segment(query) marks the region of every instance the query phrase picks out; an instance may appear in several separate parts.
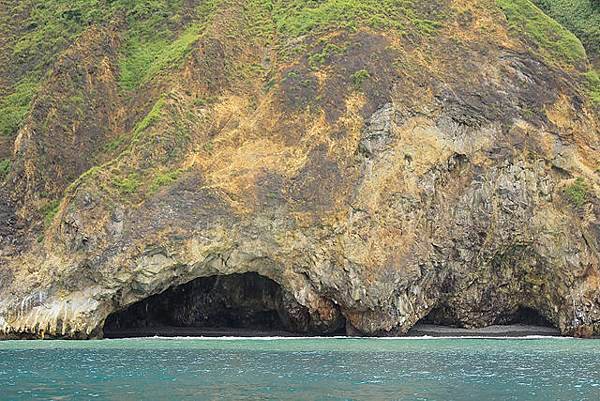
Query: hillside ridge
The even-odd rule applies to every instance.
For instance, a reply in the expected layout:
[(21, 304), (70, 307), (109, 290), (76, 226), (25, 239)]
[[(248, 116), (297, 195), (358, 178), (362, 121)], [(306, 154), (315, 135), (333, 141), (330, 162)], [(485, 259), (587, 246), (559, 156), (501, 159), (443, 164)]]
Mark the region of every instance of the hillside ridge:
[[(245, 309), (266, 308), (283, 318), (282, 329), (299, 333), (381, 335), (405, 334), (419, 321), (477, 328), (519, 320), (523, 308), (534, 311), (564, 335), (600, 335), (600, 104), (593, 35), (569, 30), (541, 10), (554, 10), (552, 1), (532, 3), (528, 0), (426, 1), (175, 0), (3, 1), (0, 17), (0, 158), (0, 216), (6, 222), (0, 232), (0, 331), (7, 337), (101, 337), (106, 319), (155, 296), (207, 278), (253, 273), (276, 283), (262, 294), (250, 293)], [(229, 291), (238, 295), (240, 282), (233, 280)], [(244, 296), (218, 301), (237, 305)], [(199, 313), (187, 304), (185, 313)], [(191, 315), (180, 321), (197, 322)]]

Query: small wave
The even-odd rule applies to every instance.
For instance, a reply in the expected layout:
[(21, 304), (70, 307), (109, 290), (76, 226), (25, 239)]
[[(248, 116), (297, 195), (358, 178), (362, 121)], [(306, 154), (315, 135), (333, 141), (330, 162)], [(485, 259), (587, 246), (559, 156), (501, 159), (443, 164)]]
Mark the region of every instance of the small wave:
[(139, 337), (116, 339), (106, 339), (103, 341), (128, 341), (151, 340), (180, 341), (190, 341), (194, 340), (211, 341), (240, 341), (244, 340), (251, 341), (271, 341), (294, 340), (303, 340), (307, 341), (316, 340), (375, 340), (379, 341), (426, 340), (492, 340), (532, 340), (549, 339), (572, 340), (578, 340), (573, 337), (534, 335), (528, 335), (526, 336), (414, 336), (392, 337), (360, 337), (338, 336), (316, 336), (312, 337), (302, 336), (256, 336), (252, 337), (242, 336), (223, 336), (219, 337), (211, 336), (161, 336)]

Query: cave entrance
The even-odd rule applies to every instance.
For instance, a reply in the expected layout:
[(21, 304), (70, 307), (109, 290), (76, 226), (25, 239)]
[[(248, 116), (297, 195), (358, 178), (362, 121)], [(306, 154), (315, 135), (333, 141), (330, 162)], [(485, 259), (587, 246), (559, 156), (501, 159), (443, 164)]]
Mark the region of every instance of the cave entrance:
[(500, 317), (496, 320), (495, 324), (504, 325), (523, 325), (545, 327), (549, 328), (553, 328), (555, 326), (537, 310), (526, 306), (521, 306), (515, 312)]
[(108, 316), (105, 322), (103, 330), (105, 338), (114, 338), (152, 336), (223, 336), (227, 335), (244, 336), (289, 335), (303, 332), (308, 312), (274, 281), (255, 273), (245, 273), (198, 278), (186, 284), (170, 288), (163, 292), (140, 301)]
[(420, 335), (435, 336), (488, 336), (515, 337), (531, 335), (560, 335), (559, 331), (552, 322), (551, 322), (537, 310), (533, 308), (522, 306), (499, 316), (494, 319), (490, 317), (490, 322), (487, 326), (479, 328), (465, 328), (466, 324), (471, 322), (457, 318), (453, 310), (447, 307), (441, 306), (432, 310), (428, 315), (424, 317), (410, 330), (409, 335), (422, 336)]

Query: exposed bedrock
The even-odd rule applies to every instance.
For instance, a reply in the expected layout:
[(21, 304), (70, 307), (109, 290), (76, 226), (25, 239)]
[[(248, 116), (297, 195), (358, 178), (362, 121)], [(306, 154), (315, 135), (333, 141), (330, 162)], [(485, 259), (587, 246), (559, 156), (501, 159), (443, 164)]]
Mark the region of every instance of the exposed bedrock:
[[(471, 140), (480, 140), (483, 150), (465, 149), (456, 130), (426, 119), (400, 121), (389, 104), (373, 115), (363, 134), (358, 152), (353, 194), (347, 193), (349, 205), (320, 217), (308, 211), (305, 216), (290, 213), (292, 199), (284, 199), (298, 185), (266, 172), (256, 189), (259, 203), (264, 190), (273, 195), (250, 214), (239, 215), (216, 190), (203, 186), (204, 178), (196, 172), (186, 173), (177, 183), (135, 209), (109, 204), (91, 190), (79, 190), (62, 217), (52, 244), (43, 263), (55, 278), (33, 281), (31, 286), (9, 287), (15, 297), (2, 299), (2, 324), (7, 336), (47, 336), (83, 338), (101, 336), (106, 317), (137, 302), (159, 315), (165, 306), (153, 303), (153, 296), (182, 288), (199, 289), (188, 294), (191, 300), (186, 307), (166, 317), (164, 324), (184, 326), (208, 319), (207, 325), (236, 327), (248, 313), (247, 327), (284, 330), (310, 334), (336, 333), (345, 323), (346, 333), (354, 335), (402, 335), (427, 314), (432, 321), (460, 327), (478, 327), (519, 321), (523, 309), (533, 310), (564, 334), (586, 336), (599, 332), (600, 316), (598, 290), (597, 203), (587, 208), (588, 224), (583, 226), (561, 208), (568, 208), (558, 188), (566, 173), (543, 159), (527, 157), (485, 141), (487, 136), (502, 135), (494, 125), (468, 132)], [(339, 180), (340, 192), (345, 185), (319, 148), (309, 156), (320, 168), (319, 187), (331, 185), (329, 180)], [(238, 324), (221, 311), (208, 308), (209, 299), (238, 308)], [(301, 172), (305, 188), (296, 197), (337, 196), (306, 188), (309, 174)], [(268, 290), (247, 277), (268, 278), (274, 289)], [(478, 157), (492, 151), (483, 168)], [(238, 277), (232, 281), (219, 281), (228, 275)], [(131, 318), (135, 327), (135, 312), (119, 319)], [(205, 291), (209, 282), (217, 289)], [(201, 277), (209, 281), (193, 281)]]
[(262, 333), (282, 331), (307, 334), (325, 334), (338, 332), (344, 328), (344, 322), (339, 313), (334, 313), (329, 320), (323, 321), (312, 315), (288, 293), (273, 281), (254, 273), (247, 273), (199, 278), (180, 286), (170, 288), (164, 292), (145, 299), (109, 316), (105, 321), (103, 332), (104, 336), (128, 336), (153, 331), (176, 334), (182, 329), (199, 329), (198, 333), (202, 333), (202, 329), (213, 329), (234, 330), (238, 329), (255, 330)]

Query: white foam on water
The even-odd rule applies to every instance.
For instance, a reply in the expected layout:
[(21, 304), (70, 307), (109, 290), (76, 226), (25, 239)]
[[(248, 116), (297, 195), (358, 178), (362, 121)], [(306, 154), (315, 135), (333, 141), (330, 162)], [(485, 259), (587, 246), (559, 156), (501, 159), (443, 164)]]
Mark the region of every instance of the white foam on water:
[(394, 337), (359, 337), (337, 336), (322, 337), (322, 336), (311, 337), (301, 336), (270, 336), (250, 337), (228, 336), (217, 337), (213, 336), (160, 336), (105, 339), (102, 341), (121, 341), (125, 340), (132, 341), (144, 340), (189, 341), (197, 340), (210, 341), (271, 341), (294, 340), (370, 340), (387, 341), (418, 340), (461, 340), (466, 339), (489, 340), (529, 340), (550, 339), (573, 340), (580, 340), (573, 337), (534, 335), (528, 335), (526, 336), (516, 336), (512, 337), (502, 336), (416, 336)]

